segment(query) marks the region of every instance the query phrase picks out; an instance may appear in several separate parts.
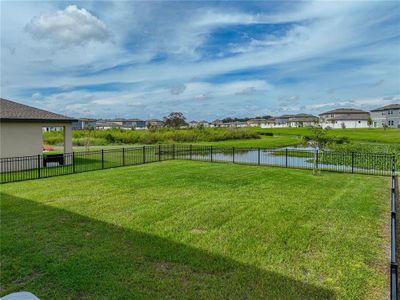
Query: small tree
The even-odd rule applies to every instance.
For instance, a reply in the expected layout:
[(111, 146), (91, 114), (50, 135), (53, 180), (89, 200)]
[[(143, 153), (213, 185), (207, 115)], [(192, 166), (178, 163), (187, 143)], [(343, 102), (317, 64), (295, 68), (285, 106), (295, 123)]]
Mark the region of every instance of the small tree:
[(94, 131), (94, 127), (90, 125), (88, 125), (85, 129), (85, 137), (84, 142), (85, 150), (89, 151), (90, 149), (91, 136), (93, 131)]
[(199, 123), (201, 124), (198, 124), (196, 128), (200, 130), (204, 130), (205, 128), (204, 124), (203, 123)]
[(320, 126), (320, 122), (318, 118), (314, 120), (313, 123), (313, 127), (319, 127)]
[(346, 125), (343, 121), (341, 124), (341, 128), (344, 129), (346, 129)]
[(166, 117), (164, 117), (165, 126), (167, 127), (174, 128), (176, 129), (181, 127), (187, 125), (185, 116), (180, 112), (172, 112)]
[(367, 124), (370, 129), (373, 123), (373, 121), (371, 117), (369, 117), (367, 121)]
[(320, 174), (319, 167), (318, 169), (317, 162), (317, 156), (318, 150), (322, 150), (321, 153), (321, 159), (323, 159), (323, 151), (329, 143), (333, 141), (333, 138), (329, 137), (327, 133), (327, 129), (317, 128), (312, 128), (313, 134), (314, 135), (304, 137), (304, 140), (315, 149), (314, 156), (314, 161), (313, 174), (316, 175)]

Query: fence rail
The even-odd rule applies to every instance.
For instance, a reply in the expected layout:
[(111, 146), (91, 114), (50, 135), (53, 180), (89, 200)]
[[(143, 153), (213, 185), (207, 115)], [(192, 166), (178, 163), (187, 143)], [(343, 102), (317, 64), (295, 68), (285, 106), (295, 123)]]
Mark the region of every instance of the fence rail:
[(397, 164), (395, 155), (382, 153), (337, 152), (331, 151), (302, 150), (296, 149), (236, 148), (225, 148), (197, 145), (156, 145), (154, 146), (147, 146), (91, 151), (86, 151), (52, 155), (41, 155), (5, 158), (0, 158), (0, 182), (4, 183), (49, 177), (124, 166), (135, 165), (159, 161), (178, 159), (179, 160), (194, 160), (216, 162), (228, 162), (240, 164), (277, 166), (287, 168), (296, 168), (376, 175), (390, 175)]

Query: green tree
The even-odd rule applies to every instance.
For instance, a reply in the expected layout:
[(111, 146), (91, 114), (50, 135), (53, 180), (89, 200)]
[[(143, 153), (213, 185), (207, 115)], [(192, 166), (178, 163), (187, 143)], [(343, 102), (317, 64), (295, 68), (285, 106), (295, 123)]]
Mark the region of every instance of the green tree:
[(304, 139), (307, 143), (308, 144), (315, 148), (314, 157), (314, 161), (313, 174), (315, 175), (319, 175), (320, 171), (318, 165), (318, 153), (320, 153), (321, 161), (323, 161), (323, 152), (326, 148), (328, 144), (334, 141), (334, 138), (328, 136), (328, 129), (324, 129), (316, 127), (318, 128), (312, 128), (313, 134), (314, 135), (304, 137)]
[(187, 125), (185, 116), (180, 112), (172, 112), (166, 117), (164, 117), (165, 126), (167, 127), (174, 128), (176, 129), (181, 127)]
[(369, 128), (372, 126), (373, 122), (372, 118), (370, 116), (367, 121), (367, 124)]
[(95, 128), (93, 126), (89, 125), (85, 127), (85, 133), (84, 146), (87, 151), (90, 150), (90, 145), (92, 134)]

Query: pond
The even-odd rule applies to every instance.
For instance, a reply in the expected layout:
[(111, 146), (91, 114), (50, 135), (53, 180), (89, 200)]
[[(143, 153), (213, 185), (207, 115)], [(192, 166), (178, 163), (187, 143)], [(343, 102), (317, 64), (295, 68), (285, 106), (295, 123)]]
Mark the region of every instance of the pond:
[[(267, 165), (297, 168), (314, 169), (317, 165), (319, 169), (346, 172), (369, 173), (375, 173), (378, 171), (385, 175), (391, 167), (384, 165), (378, 165), (379, 157), (375, 157), (376, 161), (373, 161), (374, 158), (367, 157), (367, 159), (358, 156), (354, 157), (351, 153), (337, 152), (333, 152), (329, 151), (325, 152), (318, 151), (317, 155), (315, 148), (306, 147), (302, 148), (288, 147), (289, 148), (271, 149), (247, 149), (243, 148), (239, 149), (223, 149), (213, 148), (212, 150), (202, 149), (199, 151), (193, 151), (191, 157), (185, 156), (195, 160), (200, 160), (222, 162), (229, 162), (246, 164)], [(322, 160), (326, 163), (321, 163)]]

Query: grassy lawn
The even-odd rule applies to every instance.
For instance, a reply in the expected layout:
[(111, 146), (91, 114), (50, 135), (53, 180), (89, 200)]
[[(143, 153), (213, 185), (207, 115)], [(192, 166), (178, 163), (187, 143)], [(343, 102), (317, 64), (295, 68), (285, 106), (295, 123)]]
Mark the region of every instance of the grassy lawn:
[(388, 255), (386, 250), (389, 244), (389, 178), (327, 173), (313, 177), (310, 171), (306, 171), (184, 161), (166, 161), (166, 162), (112, 169), (3, 185), (1, 201), (1, 295), (18, 290), (30, 290), (43, 299), (102, 299), (295, 299), (384, 299), (388, 290)]
[[(329, 135), (340, 137), (348, 137), (351, 141), (362, 142), (377, 143), (400, 144), (400, 129), (386, 129), (388, 130), (380, 129), (369, 128), (365, 129), (335, 129), (329, 131)], [(284, 128), (262, 129), (258, 128), (257, 131), (260, 132), (271, 132), (275, 134), (283, 134), (305, 136), (309, 136), (313, 134), (311, 128)]]

